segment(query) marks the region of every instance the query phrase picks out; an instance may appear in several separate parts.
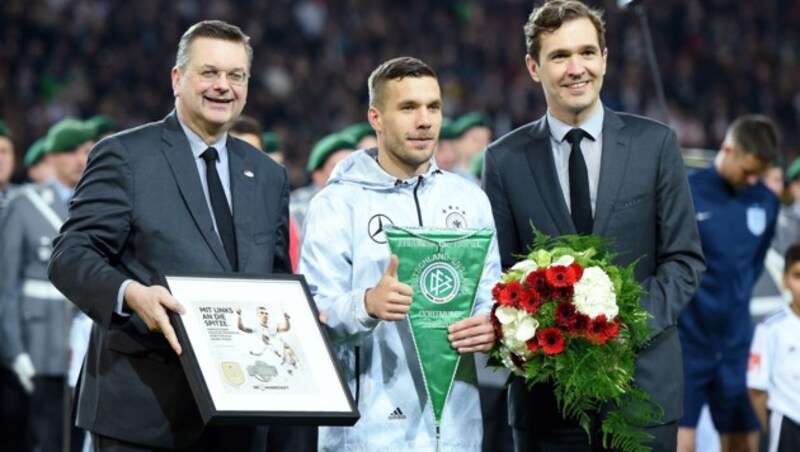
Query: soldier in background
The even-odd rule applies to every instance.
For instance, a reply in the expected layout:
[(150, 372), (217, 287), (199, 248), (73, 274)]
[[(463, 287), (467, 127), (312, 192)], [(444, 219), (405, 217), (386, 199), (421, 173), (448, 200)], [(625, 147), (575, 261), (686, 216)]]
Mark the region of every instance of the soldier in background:
[(11, 180), (15, 164), (15, 155), (11, 132), (4, 122), (0, 120), (0, 210), (3, 208), (11, 194), (13, 186)]
[(74, 315), (71, 303), (49, 283), (47, 276), (47, 267), (52, 249), (52, 243), (67, 215), (67, 204), (85, 168), (89, 150), (93, 144), (96, 133), (92, 125), (76, 119), (67, 118), (54, 125), (48, 133), (44, 148), (53, 167), (54, 175), (46, 184), (28, 184), (10, 201), (0, 221), (0, 314), (0, 354), (5, 364), (10, 367), (24, 389), (30, 396), (30, 423), (34, 450), (59, 452), (65, 449), (65, 419), (69, 412), (71, 394), (66, 385), (69, 362), (69, 331)]
[(46, 137), (40, 137), (33, 142), (26, 152), (23, 162), (27, 170), (28, 177), (32, 183), (47, 183), (53, 176), (54, 172), (52, 165), (51, 160), (46, 158), (44, 146)]
[(325, 186), (336, 164), (352, 153), (358, 146), (352, 134), (333, 133), (324, 137), (316, 143), (310, 154), (306, 168), (311, 177), (311, 184), (294, 190), (290, 193), (290, 213), (297, 221), (300, 226), (302, 236), (306, 214), (311, 199)]

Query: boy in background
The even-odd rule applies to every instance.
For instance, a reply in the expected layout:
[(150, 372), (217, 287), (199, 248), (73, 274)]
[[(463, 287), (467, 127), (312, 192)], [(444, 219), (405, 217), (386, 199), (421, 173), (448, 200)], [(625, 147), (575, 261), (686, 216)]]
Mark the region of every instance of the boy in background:
[(747, 383), (750, 399), (763, 431), (769, 434), (769, 451), (787, 452), (800, 450), (800, 242), (789, 247), (785, 255), (785, 267), (783, 277), (784, 287), (790, 292), (792, 299), (791, 304), (770, 316), (757, 326), (751, 347), (747, 375)]

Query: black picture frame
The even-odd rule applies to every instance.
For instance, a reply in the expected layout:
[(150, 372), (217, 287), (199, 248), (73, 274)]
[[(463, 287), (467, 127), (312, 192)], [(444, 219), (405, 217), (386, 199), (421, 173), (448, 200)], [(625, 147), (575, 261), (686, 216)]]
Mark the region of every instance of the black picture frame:
[(343, 376), (324, 327), (318, 321), (319, 315), (303, 275), (235, 276), (227, 275), (173, 275), (165, 277), (167, 287), (187, 311), (182, 315), (171, 313), (171, 321), (183, 350), (180, 359), (203, 420), (207, 424), (245, 424), (260, 425), (273, 424), (351, 426), (359, 419), (358, 410)]

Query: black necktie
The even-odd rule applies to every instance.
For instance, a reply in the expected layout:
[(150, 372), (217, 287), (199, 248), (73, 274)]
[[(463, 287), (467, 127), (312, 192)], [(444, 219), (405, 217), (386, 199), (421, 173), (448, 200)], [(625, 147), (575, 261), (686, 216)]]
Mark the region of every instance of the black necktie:
[(214, 147), (210, 147), (201, 155), (206, 163), (206, 173), (210, 200), (218, 232), (232, 268), (237, 272), (237, 257), (235, 233), (233, 221), (231, 213), (223, 187), (218, 175), (216, 164), (218, 157), (218, 152)]
[(591, 234), (593, 226), (593, 222), (587, 169), (580, 145), (582, 139), (589, 136), (582, 129), (576, 128), (569, 131), (566, 136), (566, 140), (571, 144), (571, 150), (569, 158), (569, 178), (570, 192), (571, 214), (576, 230), (579, 234)]

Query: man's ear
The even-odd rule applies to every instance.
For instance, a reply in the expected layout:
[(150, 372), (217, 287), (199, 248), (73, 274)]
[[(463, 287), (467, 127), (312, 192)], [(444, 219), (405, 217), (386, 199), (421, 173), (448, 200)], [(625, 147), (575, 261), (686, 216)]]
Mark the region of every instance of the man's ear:
[(525, 64), (531, 77), (535, 82), (540, 83), (541, 81), (539, 75), (539, 66), (537, 62), (536, 62), (534, 58), (527, 54), (526, 53), (525, 60)]
[(179, 97), (180, 87), (180, 78), (181, 74), (177, 66), (173, 68), (171, 74), (171, 78), (173, 93), (174, 97)]
[(374, 106), (370, 106), (368, 112), (367, 118), (369, 123), (375, 131), (376, 133), (380, 133), (382, 131), (381, 122), (381, 114), (379, 110)]

